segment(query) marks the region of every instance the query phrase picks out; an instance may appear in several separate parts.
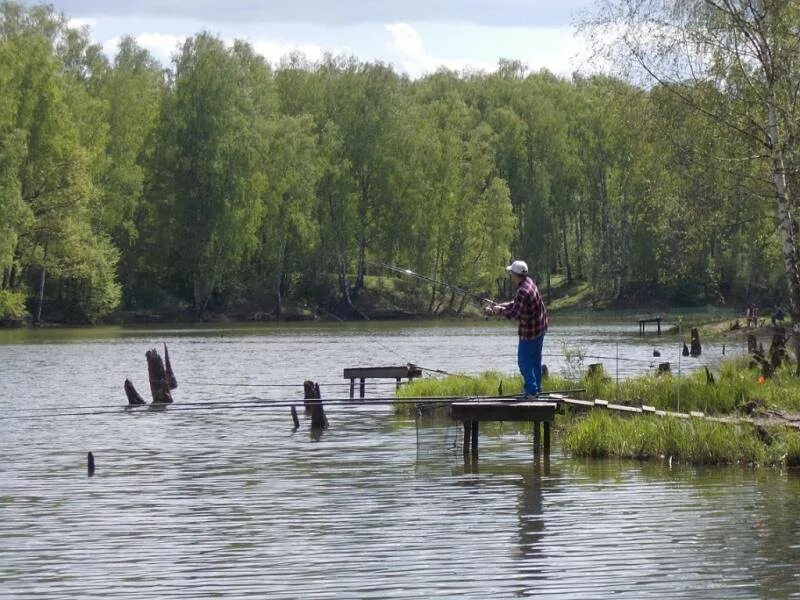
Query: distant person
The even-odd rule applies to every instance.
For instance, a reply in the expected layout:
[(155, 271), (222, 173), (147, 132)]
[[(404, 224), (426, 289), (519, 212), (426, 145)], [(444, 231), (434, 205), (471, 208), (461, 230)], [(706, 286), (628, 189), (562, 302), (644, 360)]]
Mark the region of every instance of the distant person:
[(505, 268), (516, 285), (514, 300), (484, 308), (487, 315), (499, 315), (518, 320), (518, 366), (524, 381), (524, 399), (537, 399), (542, 386), (542, 352), (544, 336), (548, 328), (548, 315), (539, 290), (528, 274), (528, 265), (523, 261), (517, 260)]
[(771, 322), (774, 327), (778, 327), (779, 322), (782, 327), (785, 316), (785, 312), (781, 305), (774, 307), (771, 316)]
[(753, 326), (757, 327), (758, 311), (757, 306), (753, 303), (749, 303), (746, 308), (746, 320), (748, 329), (753, 323)]

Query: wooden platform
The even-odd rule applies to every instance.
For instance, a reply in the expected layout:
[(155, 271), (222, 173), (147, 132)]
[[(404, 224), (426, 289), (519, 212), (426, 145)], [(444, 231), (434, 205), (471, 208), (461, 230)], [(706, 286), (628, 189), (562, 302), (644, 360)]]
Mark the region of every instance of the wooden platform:
[[(551, 424), (554, 419), (557, 405), (556, 403), (540, 401), (535, 402), (499, 400), (488, 399), (478, 401), (453, 403), (451, 409), (453, 418), (462, 421), (464, 426), (464, 455), (470, 454), (477, 455), (478, 451), (479, 425), (480, 421), (504, 421), (529, 422), (533, 423), (534, 441), (534, 446), (533, 450), (535, 455), (543, 451), (544, 455), (549, 455), (550, 449)], [(542, 436), (544, 444), (542, 449)]]

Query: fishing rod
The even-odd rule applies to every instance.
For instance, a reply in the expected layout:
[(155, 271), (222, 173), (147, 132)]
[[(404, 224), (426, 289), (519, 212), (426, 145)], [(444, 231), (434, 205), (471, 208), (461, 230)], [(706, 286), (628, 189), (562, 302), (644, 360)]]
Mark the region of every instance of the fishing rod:
[(411, 270), (398, 267), (384, 263), (376, 262), (368, 262), (367, 264), (380, 267), (393, 272), (410, 276), (431, 283), (438, 285), (470, 297), (477, 300), (482, 303), (487, 303), (490, 305), (497, 305), (495, 301), (475, 294), (463, 288), (441, 281), (425, 275), (422, 275)]
[[(457, 402), (478, 402), (484, 400), (521, 400), (518, 395), (466, 396), (453, 396), (384, 397), (361, 399), (341, 398), (288, 400), (290, 399), (270, 400), (253, 399), (200, 402), (187, 402), (166, 404), (130, 405), (111, 405), (91, 407), (86, 406), (72, 407), (72, 411), (66, 409), (62, 411), (55, 409), (50, 412), (33, 414), (29, 413), (9, 415), (0, 415), (0, 420), (23, 419), (35, 419), (70, 416), (94, 416), (116, 414), (138, 414), (155, 411), (186, 412), (201, 410), (220, 410), (262, 408), (288, 408), (317, 403), (330, 407), (339, 406), (368, 406), (416, 404), (447, 404)], [(585, 388), (544, 392), (540, 396), (540, 401), (547, 401), (550, 395), (583, 392)]]

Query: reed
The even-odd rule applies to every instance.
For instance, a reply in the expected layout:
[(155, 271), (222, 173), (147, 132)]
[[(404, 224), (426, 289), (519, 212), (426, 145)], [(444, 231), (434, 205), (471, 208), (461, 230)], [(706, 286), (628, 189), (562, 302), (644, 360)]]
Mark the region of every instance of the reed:
[(739, 425), (694, 419), (642, 416), (631, 418), (600, 411), (593, 411), (575, 422), (564, 433), (561, 439), (562, 448), (567, 452), (580, 457), (633, 459), (641, 460), (660, 459), (695, 465), (730, 465), (737, 464), (794, 467), (800, 466), (800, 432), (784, 427), (777, 427), (767, 430), (746, 424)]
[[(576, 456), (602, 458), (607, 457), (646, 460), (661, 458), (696, 465), (751, 464), (794, 467), (800, 467), (800, 433), (795, 429), (779, 426), (767, 428), (702, 420), (638, 415), (634, 417), (596, 410), (586, 414), (558, 416), (555, 425), (562, 441), (562, 449)], [(788, 412), (800, 412), (800, 382), (788, 367), (766, 381), (759, 381), (758, 372), (741, 360), (724, 363), (715, 376), (715, 383), (709, 385), (704, 372), (684, 377), (669, 375), (636, 377), (617, 383), (603, 373), (583, 377), (578, 380), (552, 376), (545, 380), (544, 389), (586, 388), (585, 397), (606, 399), (634, 405), (649, 404), (661, 409), (680, 412), (699, 411), (714, 415), (737, 415), (755, 405)], [(476, 377), (460, 376), (421, 380), (406, 385), (398, 392), (398, 396), (490, 396), (499, 394), (501, 381), (503, 394), (521, 393), (522, 378), (488, 371)], [(396, 408), (400, 413), (411, 414), (414, 405), (403, 405)]]

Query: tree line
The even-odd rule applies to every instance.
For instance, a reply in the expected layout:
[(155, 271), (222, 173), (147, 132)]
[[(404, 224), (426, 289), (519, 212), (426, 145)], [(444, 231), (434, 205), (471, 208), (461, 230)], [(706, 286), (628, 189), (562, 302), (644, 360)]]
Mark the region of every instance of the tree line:
[[(3, 2), (0, 11), (0, 320), (95, 322), (119, 310), (204, 316), (221, 310), (278, 319), (300, 305), (346, 317), (363, 312), (376, 286), (391, 275), (380, 264), (398, 265), (481, 294), (493, 295), (504, 282), (502, 267), (513, 257), (526, 259), (543, 287), (555, 282), (585, 292), (594, 305), (648, 303), (695, 304), (750, 299), (774, 302), (789, 297), (786, 229), (776, 205), (774, 148), (742, 133), (746, 109), (763, 118), (768, 105), (751, 94), (747, 81), (762, 80), (757, 68), (679, 82), (659, 80), (641, 86), (610, 75), (559, 77), (547, 72), (530, 72), (518, 61), (501, 60), (493, 73), (438, 71), (413, 81), (385, 64), (329, 55), (315, 62), (293, 53), (273, 67), (242, 40), (229, 45), (205, 31), (186, 40), (166, 67), (128, 36), (112, 59), (50, 7)], [(468, 299), (450, 288), (408, 279), (394, 282), (408, 308), (432, 313), (461, 312)], [(797, 189), (794, 140), (795, 98), (779, 87), (784, 189)], [(782, 68), (795, 68), (797, 48), (789, 49)], [(781, 205), (790, 213), (796, 206), (796, 192)], [(606, 24), (621, 16), (608, 11)]]

